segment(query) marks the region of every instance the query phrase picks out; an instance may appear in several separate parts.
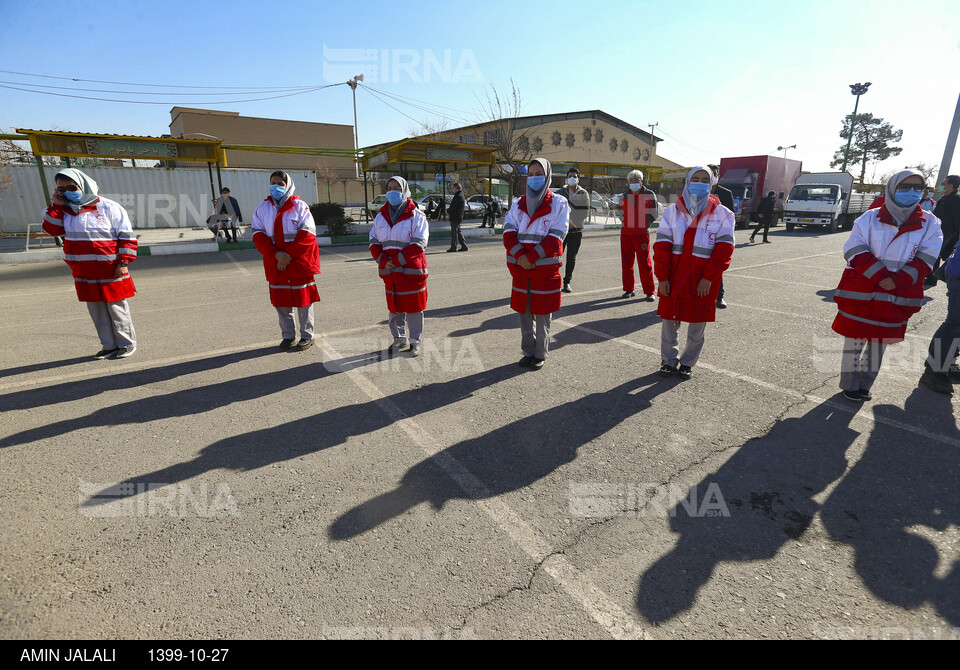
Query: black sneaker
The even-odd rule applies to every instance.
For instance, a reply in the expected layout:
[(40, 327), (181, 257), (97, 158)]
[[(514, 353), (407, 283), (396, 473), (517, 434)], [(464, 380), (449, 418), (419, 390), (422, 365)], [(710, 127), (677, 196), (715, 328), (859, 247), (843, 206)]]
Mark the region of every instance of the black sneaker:
[(717, 301), (717, 308), (722, 309), (726, 309), (728, 305), (727, 304), (724, 299), (724, 298), (720, 297)]
[(111, 359), (115, 357), (119, 351), (119, 349), (104, 349), (95, 354), (94, 359), (99, 360), (104, 360)]
[(118, 349), (115, 354), (115, 358), (119, 359), (126, 358), (132, 355), (137, 349), (136, 345), (132, 345), (127, 347)]
[(626, 291), (622, 294), (621, 298), (626, 299), (635, 297), (635, 292), (631, 291)]
[(288, 350), (292, 348), (295, 339), (289, 338), (291, 339), (283, 339), (279, 345), (279, 349), (284, 350)]
[(852, 391), (844, 390), (843, 395), (845, 398), (854, 402), (862, 402), (862, 398), (861, 394), (859, 390)]
[(572, 291), (570, 287), (569, 282), (565, 281), (563, 284), (562, 288), (562, 292), (565, 293), (572, 293)]
[(300, 351), (304, 350), (314, 345), (313, 339), (302, 339), (296, 344), (296, 349)]
[(530, 367), (534, 359), (534, 356), (525, 356), (520, 359), (518, 366), (524, 368)]
[(421, 353), (421, 343), (413, 343), (409, 349), (409, 353), (411, 357), (418, 357)]
[(960, 367), (956, 362), (950, 365), (949, 370), (947, 374), (952, 381), (960, 383)]
[(685, 365), (680, 365), (677, 370), (679, 377), (683, 380), (689, 380), (692, 376), (692, 367)]
[(873, 398), (872, 393), (868, 390), (860, 389), (859, 392), (861, 400), (866, 401), (871, 401)]
[(462, 245), (458, 250), (460, 252), (464, 252), (468, 251), (468, 247), (466, 245)]
[(448, 253), (457, 251), (456, 247), (452, 247), (448, 249), (445, 251)]
[(533, 371), (539, 371), (544, 366), (545, 360), (533, 357), (532, 356), (532, 360), (530, 364), (530, 369)]
[(677, 372), (677, 368), (666, 363), (664, 363), (659, 370), (660, 377), (669, 377)]
[(655, 300), (654, 295), (652, 294), (646, 294), (645, 297), (645, 301), (648, 302), (654, 302)]

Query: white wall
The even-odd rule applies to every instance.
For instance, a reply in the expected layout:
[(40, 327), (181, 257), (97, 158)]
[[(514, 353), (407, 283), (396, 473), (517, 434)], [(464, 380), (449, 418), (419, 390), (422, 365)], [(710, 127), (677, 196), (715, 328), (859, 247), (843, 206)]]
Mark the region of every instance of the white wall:
[[(99, 184), (100, 195), (117, 201), (126, 208), (135, 228), (169, 228), (205, 226), (206, 219), (213, 211), (212, 194), (208, 169), (107, 167), (82, 169)], [(50, 195), (43, 193), (38, 166), (34, 165), (10, 165), (7, 169), (14, 182), (12, 186), (0, 192), (0, 231), (7, 233), (25, 233), (29, 223), (40, 223)], [(249, 223), (254, 209), (268, 194), (270, 170), (227, 169), (221, 169), (222, 182), (239, 202), (245, 225)], [(309, 204), (317, 203), (317, 186), (314, 172), (301, 170), (289, 172), (296, 186), (296, 194)], [(44, 170), (49, 189), (55, 188), (54, 176), (62, 166), (45, 166)], [(214, 169), (214, 189), (219, 197), (219, 183)]]

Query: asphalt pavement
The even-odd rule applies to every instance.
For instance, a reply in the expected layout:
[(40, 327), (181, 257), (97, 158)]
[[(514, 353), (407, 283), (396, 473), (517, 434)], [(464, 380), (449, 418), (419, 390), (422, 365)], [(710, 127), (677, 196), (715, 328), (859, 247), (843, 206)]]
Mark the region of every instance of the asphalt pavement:
[(840, 338), (830, 330), (845, 234), (776, 231), (770, 244), (739, 244), (725, 280), (729, 308), (718, 313), (691, 381), (658, 377), (660, 325), (653, 303), (621, 298), (619, 240), (614, 231), (585, 233), (571, 293), (555, 316), (550, 357), (539, 373), (520, 370), (519, 322), (508, 306), (510, 283), (500, 239), (475, 239), (466, 253), (445, 253), (445, 240), (428, 249), (429, 299), (423, 356), (382, 358), (389, 340), (382, 284), (365, 246), (322, 248), (317, 346), (302, 352), (278, 352), (279, 329), (256, 250), (141, 258), (130, 267), (139, 292), (131, 303), (139, 350), (122, 361), (90, 361), (100, 345), (63, 262), (0, 266), (3, 347), (0, 370), (0, 638), (124, 638), (955, 638), (960, 637), (960, 445), (958, 401), (917, 386), (929, 338), (947, 314), (943, 284), (931, 290), (904, 343), (890, 349), (870, 403), (853, 404), (838, 394)]

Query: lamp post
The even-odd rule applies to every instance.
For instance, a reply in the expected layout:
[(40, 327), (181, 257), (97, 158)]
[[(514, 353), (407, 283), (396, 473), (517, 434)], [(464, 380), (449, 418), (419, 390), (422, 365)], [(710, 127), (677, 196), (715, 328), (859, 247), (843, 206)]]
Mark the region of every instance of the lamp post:
[(796, 149), (798, 145), (794, 144), (796, 145), (784, 146), (779, 146), (777, 150), (780, 151), (782, 150), (784, 153), (784, 158), (786, 158), (788, 148), (789, 149)]
[(358, 135), (357, 122), (356, 99), (356, 90), (358, 83), (364, 82), (364, 75), (361, 73), (345, 83), (352, 89), (353, 97), (354, 125), (354, 142), (355, 164), (355, 176), (359, 179), (360, 174), (360, 166), (357, 160), (358, 156)]
[(859, 83), (850, 85), (851, 93), (856, 96), (856, 100), (854, 109), (850, 124), (848, 142), (845, 152), (843, 165), (841, 171), (846, 172), (848, 163), (849, 153), (852, 142), (854, 127), (859, 101), (859, 97), (867, 92), (871, 82), (867, 82), (863, 84)]

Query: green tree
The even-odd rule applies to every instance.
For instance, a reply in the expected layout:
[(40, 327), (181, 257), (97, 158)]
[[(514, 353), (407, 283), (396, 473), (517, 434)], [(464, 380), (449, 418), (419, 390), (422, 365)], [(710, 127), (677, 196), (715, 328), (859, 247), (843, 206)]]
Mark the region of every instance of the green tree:
[[(861, 163), (860, 183), (864, 182), (868, 163), (882, 161), (900, 154), (903, 148), (891, 146), (891, 144), (901, 141), (903, 131), (894, 129), (892, 125), (881, 118), (875, 117), (870, 113), (857, 114), (853, 127), (853, 140), (849, 155), (850, 162), (857, 162)], [(845, 161), (846, 143), (850, 139), (852, 114), (845, 117), (840, 136), (845, 142), (835, 154), (830, 166), (835, 168), (843, 165)]]

